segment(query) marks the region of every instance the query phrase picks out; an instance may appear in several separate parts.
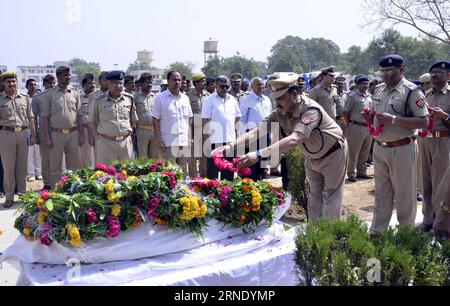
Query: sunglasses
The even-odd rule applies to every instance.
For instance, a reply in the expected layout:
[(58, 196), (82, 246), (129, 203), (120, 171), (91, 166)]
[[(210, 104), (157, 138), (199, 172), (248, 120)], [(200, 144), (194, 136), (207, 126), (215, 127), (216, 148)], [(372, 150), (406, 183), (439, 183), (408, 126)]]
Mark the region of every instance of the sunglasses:
[(224, 89), (228, 89), (231, 87), (228, 85), (218, 85), (219, 88)]

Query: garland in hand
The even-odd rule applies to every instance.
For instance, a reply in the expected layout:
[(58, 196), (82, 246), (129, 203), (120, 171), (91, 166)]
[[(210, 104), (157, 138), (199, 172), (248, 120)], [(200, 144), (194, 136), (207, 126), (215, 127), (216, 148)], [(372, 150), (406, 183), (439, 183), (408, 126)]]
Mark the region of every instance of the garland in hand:
[(247, 177), (251, 176), (252, 172), (250, 168), (248, 168), (238, 169), (237, 167), (239, 163), (239, 158), (234, 158), (231, 162), (226, 159), (223, 157), (221, 157), (216, 154), (212, 156), (213, 161), (217, 168), (221, 171), (227, 171), (237, 173), (242, 177)]
[(373, 122), (376, 115), (376, 112), (368, 108), (366, 108), (365, 110), (364, 108), (364, 113), (366, 113), (369, 117), (369, 119), (367, 121), (367, 125), (369, 134), (375, 136), (379, 136), (383, 130), (384, 128), (384, 124), (381, 124), (379, 127), (375, 128), (373, 126)]

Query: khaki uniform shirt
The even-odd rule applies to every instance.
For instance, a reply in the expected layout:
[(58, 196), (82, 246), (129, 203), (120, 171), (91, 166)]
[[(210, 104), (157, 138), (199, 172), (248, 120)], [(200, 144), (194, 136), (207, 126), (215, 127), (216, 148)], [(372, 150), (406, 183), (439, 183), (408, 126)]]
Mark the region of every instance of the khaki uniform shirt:
[[(29, 120), (34, 117), (31, 106), (30, 97), (26, 94), (20, 93), (16, 93), (14, 98), (9, 97), (6, 92), (0, 93), (0, 126), (13, 127), (29, 127)], [(0, 144), (3, 145), (8, 145), (6, 144)]]
[(81, 112), (81, 106), (80, 95), (71, 88), (67, 88), (65, 92), (58, 86), (55, 87), (46, 91), (42, 97), (41, 110), (41, 117), (49, 118), (50, 123), (50, 127), (63, 129), (76, 127), (78, 125), (77, 121), (77, 117), (82, 115)]
[(366, 122), (364, 118), (362, 117), (361, 113), (367, 108), (372, 109), (373, 105), (372, 97), (368, 93), (362, 94), (357, 90), (350, 93), (347, 97), (344, 107), (344, 112), (349, 113), (350, 120), (355, 121), (362, 123)]
[(80, 111), (82, 115), (82, 120), (83, 124), (87, 124), (88, 122), (89, 109), (89, 105), (92, 100), (91, 101), (90, 96), (94, 93), (92, 93), (89, 95), (82, 93), (80, 98), (81, 100), (81, 109)]
[(40, 116), (42, 101), (43, 95), (44, 95), (46, 91), (44, 91), (38, 94), (33, 97), (31, 103), (32, 107), (32, 111), (34, 115), (34, 116), (37, 120), (38, 126), (36, 126), (36, 128), (37, 130), (40, 126)]
[(312, 159), (318, 159), (322, 157), (343, 137), (343, 133), (341, 129), (337, 124), (333, 118), (331, 118), (319, 104), (306, 96), (302, 96), (300, 102), (298, 103), (292, 116), (288, 114), (283, 114), (279, 111), (272, 112), (270, 116), (264, 120), (262, 124), (268, 124), (268, 130), (271, 131), (271, 122), (279, 122), (281, 128), (285, 135), (289, 136), (294, 132), (299, 132), (306, 136), (299, 145), (300, 151), (306, 156)]
[(240, 90), (239, 93), (235, 93), (231, 88), (228, 92), (228, 94), (232, 95), (237, 101), (239, 103), (240, 103), (242, 99), (251, 94), (249, 93), (251, 92), (247, 92)]
[(340, 103), (340, 98), (337, 91), (337, 87), (335, 85), (331, 85), (331, 89), (327, 89), (323, 84), (319, 84), (310, 91), (309, 96), (310, 98), (318, 103), (326, 111), (328, 115), (334, 119), (336, 118), (337, 112), (336, 108), (338, 103)]
[[(390, 90), (385, 83), (378, 85), (373, 96), (373, 109), (377, 114), (388, 113), (400, 117), (424, 117), (428, 116), (428, 111), (426, 107), (426, 101), (423, 92), (413, 83), (403, 78), (396, 87)], [(379, 136), (375, 136), (375, 139), (382, 142), (391, 142), (415, 136), (416, 132), (416, 129), (410, 129), (396, 125), (386, 124), (382, 132)], [(373, 126), (376, 128), (380, 125), (375, 117)], [(408, 104), (407, 101), (408, 93), (411, 93), (409, 99)]]
[[(429, 106), (434, 107), (439, 107), (447, 113), (450, 113), (450, 84), (438, 92), (433, 89), (427, 92), (426, 97), (428, 101)], [(450, 125), (446, 124), (446, 122), (442, 119), (436, 119), (433, 127), (433, 131), (444, 130), (450, 130)]]
[(193, 114), (201, 114), (202, 106), (203, 101), (209, 96), (209, 93), (205, 90), (200, 94), (198, 93), (196, 89), (192, 89), (188, 94), (189, 99), (190, 101), (191, 107)]
[(154, 102), (155, 96), (152, 92), (148, 95), (144, 94), (141, 90), (139, 92), (135, 94), (134, 99), (137, 117), (137, 123), (139, 124), (148, 125), (152, 125), (153, 123), (153, 119), (151, 115), (152, 110)]
[(97, 125), (97, 133), (115, 137), (128, 135), (132, 130), (132, 124), (136, 123), (137, 117), (136, 112), (133, 106), (133, 96), (125, 92), (116, 100), (115, 100), (110, 97), (108, 92), (99, 92), (92, 97), (92, 99), (89, 110), (88, 122), (93, 123)]

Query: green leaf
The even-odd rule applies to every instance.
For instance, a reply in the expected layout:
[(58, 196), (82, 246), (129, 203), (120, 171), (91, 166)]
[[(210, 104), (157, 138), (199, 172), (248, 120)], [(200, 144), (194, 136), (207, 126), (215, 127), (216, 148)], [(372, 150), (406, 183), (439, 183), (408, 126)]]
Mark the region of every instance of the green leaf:
[(51, 210), (52, 212), (54, 207), (53, 205), (53, 201), (50, 199), (45, 202), (45, 206), (47, 209), (47, 210), (51, 212)]

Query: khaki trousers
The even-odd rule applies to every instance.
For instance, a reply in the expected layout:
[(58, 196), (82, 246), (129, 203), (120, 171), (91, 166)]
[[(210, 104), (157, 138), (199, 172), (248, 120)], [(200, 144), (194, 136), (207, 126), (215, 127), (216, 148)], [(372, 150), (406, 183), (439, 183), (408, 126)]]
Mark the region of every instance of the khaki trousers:
[(94, 147), (89, 143), (89, 128), (84, 127), (84, 132), (85, 138), (84, 136), (85, 141), (83, 145), (80, 149), (81, 159), (81, 167), (84, 168), (94, 167), (95, 159), (94, 151)]
[(433, 225), (436, 216), (440, 208), (441, 201), (446, 201), (450, 196), (450, 137), (444, 138), (424, 138), (419, 141), (421, 156), (421, 165), (423, 188), (423, 198), (424, 198), (422, 211), (424, 216), (423, 224), (429, 225)]
[(115, 161), (129, 160), (133, 159), (134, 154), (133, 149), (133, 144), (131, 136), (122, 141), (109, 140), (101, 136), (97, 135), (96, 140), (96, 163), (108, 164)]
[(53, 143), (53, 147), (49, 149), (50, 164), (51, 180), (51, 185), (53, 186), (59, 181), (62, 176), (63, 172), (63, 156), (65, 155), (66, 168), (69, 170), (76, 170), (81, 168), (81, 164), (80, 149), (78, 142), (78, 132), (75, 131), (71, 133), (67, 134), (52, 131), (51, 136)]
[(138, 153), (138, 157), (148, 159), (160, 159), (160, 151), (158, 148), (157, 144), (154, 139), (154, 132), (151, 130), (143, 129), (138, 127), (136, 130), (137, 143)]
[(173, 146), (171, 147), (167, 147), (164, 149), (166, 150), (161, 152), (161, 158), (165, 160), (171, 160), (178, 164), (183, 170), (183, 175), (186, 176), (188, 175), (188, 169), (187, 171), (188, 164), (187, 157), (185, 156), (189, 156), (189, 147), (185, 146), (186, 147), (177, 147)]
[(346, 169), (348, 153), (347, 143), (344, 141), (341, 148), (326, 157), (319, 159), (314, 159), (306, 158), (305, 163), (306, 174), (310, 188), (310, 192), (308, 202), (308, 218), (310, 222), (314, 222), (321, 218), (333, 219), (339, 219), (341, 215), (341, 211), (344, 187)]
[(26, 193), (27, 162), (28, 158), (29, 130), (23, 130), (17, 133), (3, 130), (0, 130), (0, 154), (4, 172), (3, 184), (6, 200), (10, 201), (14, 200), (14, 191), (17, 182), (18, 192), (21, 193)]
[(38, 131), (40, 142), (39, 148), (41, 157), (41, 170), (43, 178), (43, 181), (44, 185), (49, 186), (51, 185), (51, 180), (50, 159), (50, 153), (49, 149), (44, 143), (44, 136), (43, 129), (40, 128)]
[(371, 227), (371, 232), (375, 234), (382, 232), (389, 226), (395, 202), (397, 207), (397, 218), (400, 225), (414, 226), (417, 206), (416, 199), (416, 157), (417, 147), (416, 142), (411, 142), (410, 144), (402, 146), (390, 148), (381, 146), (375, 142), (373, 154), (374, 164), (375, 198), (373, 221)]
[[(368, 131), (366, 127), (360, 126), (350, 123), (347, 130), (347, 138), (349, 154), (347, 172), (348, 177), (354, 177), (357, 175), (367, 175), (367, 169), (366, 162), (369, 156), (371, 146), (372, 138)], [(354, 172), (356, 167), (356, 173)]]

